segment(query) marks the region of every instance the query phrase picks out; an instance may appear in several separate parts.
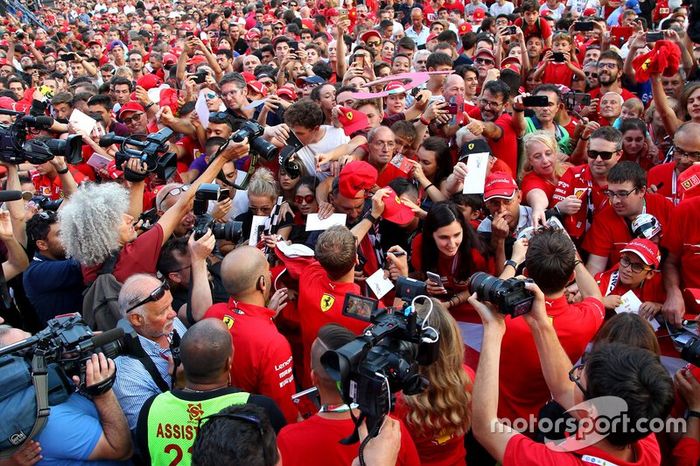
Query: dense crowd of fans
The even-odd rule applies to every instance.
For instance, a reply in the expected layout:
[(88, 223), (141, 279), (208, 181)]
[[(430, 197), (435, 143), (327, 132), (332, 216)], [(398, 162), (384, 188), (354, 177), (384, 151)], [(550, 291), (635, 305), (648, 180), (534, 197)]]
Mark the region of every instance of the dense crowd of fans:
[[(0, 212), (3, 305), (0, 347), (24, 340), (59, 315), (77, 312), (98, 332), (123, 327), (132, 341), (114, 361), (100, 354), (89, 359), (83, 386), (108, 388), (90, 395), (81, 389), (52, 408), (46, 427), (0, 464), (147, 464), (346, 465), (359, 460), (358, 443), (340, 444), (353, 430), (359, 407), (343, 397), (337, 380), (320, 361), (324, 353), (351, 343), (369, 324), (342, 313), (348, 293), (378, 299), (380, 308), (397, 305), (395, 285), (400, 276), (425, 281), (427, 298), (410, 305), (439, 336), (437, 361), (418, 370), (429, 386), (418, 394), (397, 393), (390, 417), (360, 455), (370, 465), (546, 464), (693, 465), (700, 463), (700, 369), (682, 360), (671, 336), (682, 327), (698, 336), (694, 319), (700, 308), (700, 6), (673, 0), (492, 0), (385, 0), (264, 0), (260, 1), (0, 0), (0, 172), (4, 190), (23, 192)], [(593, 400), (613, 396), (625, 401), (629, 419), (685, 420), (682, 431), (551, 432), (531, 426), (520, 432), (509, 427), (519, 419), (594, 420), (608, 413), (580, 408)], [(469, 278), (476, 272), (521, 280), (534, 299), (530, 312), (516, 318), (474, 293)], [(53, 155), (33, 160), (30, 141), (45, 141)], [(64, 156), (60, 142), (82, 141), (79, 158)], [(568, 447), (546, 445), (558, 434)]]

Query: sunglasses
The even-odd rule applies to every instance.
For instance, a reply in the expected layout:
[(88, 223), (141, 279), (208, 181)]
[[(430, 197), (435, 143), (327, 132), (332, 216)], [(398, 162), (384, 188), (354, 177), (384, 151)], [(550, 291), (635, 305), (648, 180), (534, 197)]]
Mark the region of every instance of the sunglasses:
[(478, 64), (494, 65), (495, 63), (493, 60), (487, 59), (478, 58), (474, 61)]
[(206, 100), (211, 100), (217, 97), (217, 94), (213, 92), (207, 92), (209, 93), (205, 93), (204, 96)]
[(161, 299), (165, 296), (165, 292), (169, 290), (169, 285), (167, 281), (164, 281), (154, 290), (150, 293), (147, 297), (140, 300), (136, 303), (130, 306), (125, 312), (125, 315), (137, 308), (150, 302), (155, 302)]
[(127, 125), (131, 123), (135, 123), (139, 121), (139, 120), (143, 114), (142, 112), (135, 112), (132, 116), (128, 117), (124, 117), (122, 118), (122, 122)]
[(304, 203), (309, 204), (313, 203), (314, 199), (315, 199), (314, 195), (307, 195), (305, 196), (295, 196), (294, 201), (296, 204), (300, 204)]
[(376, 47), (382, 44), (378, 41), (370, 41), (366, 43), (366, 45), (372, 47)]
[(584, 72), (584, 75), (587, 77), (598, 78), (598, 73), (586, 72)]
[(606, 161), (611, 159), (617, 152), (618, 151), (602, 151), (588, 150), (587, 157), (594, 160), (599, 157), (603, 160)]

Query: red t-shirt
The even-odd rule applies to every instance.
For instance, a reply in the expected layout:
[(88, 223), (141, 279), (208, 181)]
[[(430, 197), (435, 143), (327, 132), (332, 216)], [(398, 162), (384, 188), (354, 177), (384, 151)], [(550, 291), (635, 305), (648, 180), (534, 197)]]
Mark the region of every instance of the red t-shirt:
[[(527, 25), (523, 30), (524, 36), (526, 41), (530, 37), (536, 36), (546, 40), (548, 38), (552, 35), (552, 31), (550, 26), (548, 22), (544, 20), (539, 16), (534, 25), (525, 24)], [(517, 18), (514, 22), (515, 25), (522, 28), (523, 24), (523, 18)]]
[(700, 197), (695, 197), (683, 201), (675, 208), (662, 238), (662, 244), (670, 253), (680, 259), (681, 279), (681, 288), (700, 288), (700, 224), (697, 218), (700, 207)]
[[(277, 436), (277, 444), (280, 450), (283, 466), (349, 466), (358, 454), (358, 444), (348, 445), (339, 444), (339, 441), (347, 437), (353, 432), (354, 426), (352, 419), (328, 419), (317, 414), (301, 422), (284, 426)], [(400, 420), (401, 430), (401, 445), (396, 465), (420, 465), (421, 463), (414, 443), (404, 424)]]
[(300, 284), (298, 302), (298, 306), (301, 323), (302, 342), (304, 350), (303, 370), (302, 375), (305, 388), (310, 386), (310, 352), (313, 341), (316, 339), (319, 329), (323, 326), (330, 323), (336, 323), (345, 327), (358, 335), (367, 327), (368, 323), (363, 321), (342, 315), (342, 311), (346, 293), (361, 294), (359, 286), (355, 283), (343, 283), (331, 281), (323, 268), (318, 262), (314, 261), (301, 272), (299, 280)]
[[(137, 237), (135, 240), (125, 245), (120, 252), (114, 269), (113, 274), (118, 281), (122, 283), (132, 275), (137, 273), (156, 274), (156, 267), (163, 241), (164, 232), (160, 225), (156, 224), (153, 228)], [(97, 278), (97, 274), (102, 264), (89, 267), (83, 265), (82, 270), (85, 284), (90, 284)]]
[(293, 360), (289, 342), (278, 331), (272, 319), (276, 312), (270, 309), (230, 299), (228, 303), (215, 304), (208, 309), (204, 317), (220, 319), (225, 323), (231, 333), (234, 350), (234, 358), (230, 372), (233, 385), (247, 392), (268, 396), (275, 401), (285, 416), (288, 423), (297, 422), (298, 411), (291, 398), (296, 391), (293, 372)]
[[(608, 205), (594, 215), (592, 226), (586, 236), (582, 246), (588, 252), (599, 256), (608, 257), (608, 266), (619, 263), (620, 257), (620, 250), (633, 239), (628, 221), (617, 214), (611, 205)], [(659, 194), (651, 193), (646, 193), (645, 197), (646, 203), (646, 212), (655, 216), (665, 232), (668, 224), (673, 205), (669, 200)]]
[(577, 239), (581, 239), (588, 229), (588, 221), (594, 213), (599, 211), (608, 203), (608, 199), (603, 192), (607, 187), (607, 185), (598, 185), (592, 178), (589, 166), (585, 164), (571, 167), (565, 172), (559, 180), (553, 196), (553, 200), (558, 202), (571, 195), (575, 195), (582, 200), (582, 205), (580, 210), (576, 214), (564, 216), (564, 227), (572, 238)]
[(521, 185), (523, 199), (526, 200), (529, 192), (535, 189), (540, 189), (546, 194), (549, 201), (548, 207), (553, 207), (554, 204), (553, 199), (554, 193), (557, 185), (551, 183), (533, 172), (529, 172), (523, 177)]
[(670, 162), (652, 167), (648, 172), (648, 185), (655, 185), (657, 188), (657, 193), (664, 196), (676, 205), (680, 202), (680, 195), (677, 184), (677, 177), (675, 173), (675, 162)]
[[(574, 73), (565, 63), (556, 63), (552, 62), (545, 65), (544, 74), (542, 78), (542, 83), (555, 84), (562, 84), (568, 87), (572, 85), (571, 84)], [(575, 63), (574, 66), (578, 67)]]
[(376, 184), (381, 188), (388, 186), (390, 182), (397, 178), (408, 178), (408, 174), (405, 173), (391, 163), (388, 163), (379, 173), (378, 179)]
[(672, 455), (673, 459), (672, 464), (675, 466), (697, 466), (700, 462), (700, 442), (696, 439), (688, 437), (683, 437), (676, 445), (673, 450)]
[[(543, 444), (537, 443), (523, 435), (518, 434), (509, 440), (504, 453), (503, 466), (580, 466), (589, 466), (593, 464), (613, 464), (619, 466), (658, 466), (661, 462), (661, 455), (656, 436), (652, 434), (640, 440), (634, 445), (637, 462), (626, 462), (594, 446), (590, 446), (577, 451), (569, 453), (556, 452)], [(585, 461), (581, 458), (586, 455), (589, 461)]]
[[(493, 155), (498, 159), (506, 163), (512, 173), (518, 173), (518, 156), (517, 137), (513, 127), (512, 116), (506, 113), (502, 113), (493, 123), (502, 130), (502, 135), (497, 141), (489, 138), (486, 139)], [(470, 118), (474, 118), (480, 120), (483, 118), (478, 107), (471, 107), (466, 110)]]
[[(427, 434), (413, 430), (410, 424), (406, 420), (410, 411), (408, 406), (406, 405), (403, 393), (399, 393), (397, 397), (394, 414), (398, 418), (404, 421), (409, 432), (414, 441), (423, 466), (450, 466), (465, 465), (466, 450), (464, 446), (464, 435), (456, 436), (453, 435), (447, 436), (439, 432), (435, 432)], [(466, 365), (462, 365), (468, 376), (470, 382), (468, 387), (464, 387), (466, 391), (471, 393), (475, 374), (473, 369)]]
[[(643, 302), (650, 302), (661, 303), (665, 302), (666, 296), (662, 278), (660, 273), (655, 273), (651, 278), (642, 282), (641, 286), (632, 290), (635, 295)], [(618, 264), (610, 270), (596, 274), (595, 278), (603, 296), (613, 295), (622, 296), (631, 289), (619, 280)]]
[[(540, 408), (552, 397), (543, 376), (537, 349), (530, 328), (523, 318), (506, 317), (506, 331), (502, 345), (499, 382), (499, 402), (498, 417), (511, 419), (520, 418), (528, 419), (530, 414), (537, 417)], [(565, 295), (556, 299), (545, 301), (547, 314), (551, 319), (557, 335), (561, 344), (572, 363), (579, 359), (591, 339), (603, 322), (605, 311), (603, 304), (595, 298), (586, 298), (581, 303), (568, 304)]]
[[(31, 179), (37, 194), (49, 197), (52, 200), (57, 200), (63, 197), (63, 191), (62, 182), (59, 175), (52, 179), (46, 175), (42, 175), (37, 171), (31, 172)], [(79, 184), (87, 180), (87, 177), (82, 173), (69, 165), (69, 169), (76, 183)]]

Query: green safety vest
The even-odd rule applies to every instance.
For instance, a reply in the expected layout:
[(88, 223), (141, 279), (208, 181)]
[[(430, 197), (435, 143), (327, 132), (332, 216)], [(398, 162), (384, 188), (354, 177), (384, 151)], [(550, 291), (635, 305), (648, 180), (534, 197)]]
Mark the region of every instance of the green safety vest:
[(232, 393), (201, 401), (190, 401), (177, 398), (170, 391), (157, 396), (153, 401), (150, 408), (147, 421), (147, 434), (149, 454), (153, 465), (190, 466), (192, 449), (197, 432), (199, 420), (204, 417), (214, 414), (232, 405), (246, 404), (251, 394), (244, 392)]

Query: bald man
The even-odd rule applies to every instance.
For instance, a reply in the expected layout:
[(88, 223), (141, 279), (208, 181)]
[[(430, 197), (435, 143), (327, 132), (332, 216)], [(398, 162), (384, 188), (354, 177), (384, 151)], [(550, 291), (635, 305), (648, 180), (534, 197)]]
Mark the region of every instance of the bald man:
[(253, 395), (230, 386), (229, 375), (234, 352), (231, 342), (231, 337), (225, 324), (219, 320), (211, 319), (204, 319), (191, 327), (181, 341), (180, 352), (185, 379), (185, 385), (182, 390), (176, 389), (150, 398), (144, 405), (139, 417), (136, 437), (143, 459), (153, 465), (170, 464), (177, 457), (181, 458), (181, 464), (191, 464), (191, 450), (201, 420), (232, 405), (254, 404), (264, 408), (276, 433), (285, 425), (285, 419), (273, 401), (265, 396)]
[(155, 276), (147, 274), (134, 274), (125, 281), (120, 291), (118, 302), (122, 319), (127, 321), (136, 332), (143, 354), (125, 354), (116, 358), (117, 375), (114, 387), (114, 391), (126, 416), (131, 430), (135, 430), (140, 410), (148, 398), (167, 390), (171, 387), (172, 381), (170, 364), (172, 360), (171, 347), (175, 332), (180, 336), (184, 335), (187, 329), (178, 318), (172, 307), (173, 298), (168, 288)]
[(607, 92), (602, 97), (600, 101), (599, 117), (598, 122), (604, 126), (612, 126), (616, 119), (620, 116), (624, 100), (622, 96), (616, 92)]
[(380, 126), (370, 130), (368, 134), (368, 153), (367, 162), (377, 169), (379, 175), (377, 181), (378, 187), (386, 187), (394, 178), (408, 178), (408, 174), (402, 171), (390, 162), (395, 155), (396, 145), (396, 138), (394, 133), (388, 126)]
[(290, 344), (284, 336), (280, 334), (272, 320), (286, 304), (287, 289), (279, 289), (270, 297), (273, 284), (269, 264), (264, 254), (258, 249), (247, 245), (235, 249), (224, 258), (221, 267), (221, 274), (224, 286), (230, 297), (228, 303), (215, 304), (206, 311), (205, 318), (215, 318), (225, 323), (233, 339), (233, 344), (236, 349), (231, 370), (231, 379), (234, 384), (249, 392), (262, 394), (270, 397), (279, 405), (288, 422), (297, 422), (298, 412), (290, 397), (296, 392), (293, 370), (293, 361)]

